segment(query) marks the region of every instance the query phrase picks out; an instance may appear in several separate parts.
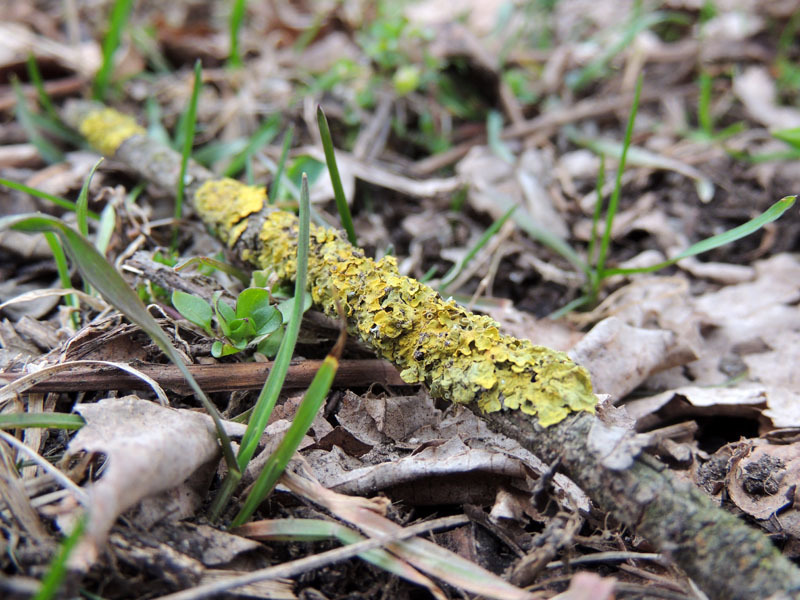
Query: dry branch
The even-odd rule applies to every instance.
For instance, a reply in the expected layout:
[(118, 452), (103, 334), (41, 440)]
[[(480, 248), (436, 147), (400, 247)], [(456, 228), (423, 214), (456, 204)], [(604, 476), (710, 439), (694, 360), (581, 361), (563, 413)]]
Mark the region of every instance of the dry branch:
[[(634, 434), (588, 413), (594, 407), (584, 370), (571, 363), (563, 354), (499, 334), (493, 320), (477, 316), (444, 301), (431, 289), (397, 273), (393, 260), (373, 261), (345, 242), (336, 231), (316, 227), (312, 233), (309, 287), (316, 304), (330, 314), (337, 298), (346, 306), (350, 330), (401, 369), (406, 382), (425, 381), (436, 396), (469, 404), (495, 430), (512, 437), (547, 461), (559, 460), (565, 470), (600, 507), (634, 529), (683, 568), (712, 599), (786, 597), (800, 598), (800, 571), (774, 547), (766, 537), (712, 504), (701, 492), (674, 477), (663, 464), (639, 453)], [(187, 193), (199, 215), (238, 256), (261, 268), (270, 268), (287, 280), (293, 277), (297, 222), (293, 215), (268, 208), (264, 191), (229, 180), (215, 180), (210, 172), (194, 164), (190, 169)], [(145, 135), (130, 119), (86, 103), (75, 103), (67, 108), (67, 120), (85, 134), (92, 144), (166, 190), (174, 189), (181, 157)]]
[[(149, 390), (149, 386), (144, 380), (111, 367), (76, 367), (70, 370), (57, 373), (27, 389), (28, 393), (63, 392), (98, 390)], [(205, 365), (189, 365), (188, 369), (206, 393), (228, 391), (261, 389), (273, 365), (272, 361), (264, 363), (236, 363)], [(360, 360), (341, 360), (333, 384), (342, 387), (362, 387), (366, 384), (378, 383), (391, 386), (404, 384), (395, 368), (387, 361), (372, 359)], [(154, 380), (164, 388), (181, 395), (191, 395), (193, 391), (178, 368), (170, 364), (136, 364), (136, 369)], [(307, 360), (289, 367), (284, 384), (285, 389), (307, 389), (323, 360)], [(17, 380), (26, 373), (5, 372), (0, 374), (0, 387)]]

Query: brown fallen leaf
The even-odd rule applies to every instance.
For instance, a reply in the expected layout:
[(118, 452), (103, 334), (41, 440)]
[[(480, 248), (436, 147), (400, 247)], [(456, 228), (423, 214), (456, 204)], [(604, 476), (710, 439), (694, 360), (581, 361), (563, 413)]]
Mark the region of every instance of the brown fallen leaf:
[(768, 519), (783, 509), (793, 508), (797, 483), (800, 478), (800, 444), (778, 445), (769, 444), (762, 440), (745, 441), (748, 447), (737, 450), (732, 458), (727, 480), (727, 487), (730, 499), (742, 510), (757, 519)]
[[(172, 489), (186, 481), (204, 465), (217, 461), (220, 454), (217, 438), (210, 418), (203, 414), (191, 411), (166, 408), (134, 396), (107, 398), (93, 404), (78, 405), (75, 410), (88, 422), (70, 442), (65, 459), (82, 455), (104, 455), (106, 460), (99, 477), (85, 486), (89, 499), (89, 516), (84, 536), (70, 558), (70, 567), (77, 570), (86, 570), (94, 563), (116, 518), (145, 498)], [(76, 516), (73, 512), (58, 520), (66, 526)], [(244, 426), (230, 424), (240, 435)]]

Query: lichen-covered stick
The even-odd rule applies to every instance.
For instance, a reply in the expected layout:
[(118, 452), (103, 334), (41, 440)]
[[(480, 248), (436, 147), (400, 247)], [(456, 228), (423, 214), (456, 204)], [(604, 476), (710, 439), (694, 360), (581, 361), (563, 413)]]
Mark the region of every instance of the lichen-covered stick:
[[(626, 466), (607, 458), (608, 444), (595, 443), (609, 427), (593, 416), (595, 401), (587, 372), (560, 352), (501, 334), (494, 320), (468, 312), (416, 280), (399, 275), (393, 257), (373, 261), (331, 229), (312, 227), (308, 282), (314, 303), (334, 317), (338, 301), (346, 310), (350, 331), (400, 368), (403, 379), (410, 383), (425, 382), (434, 396), (474, 407), (493, 429), (505, 433), (548, 460), (560, 459), (565, 470), (602, 508), (641, 533), (687, 571), (712, 598), (755, 598), (782, 591), (800, 599), (800, 571), (777, 551), (766, 537), (718, 508), (691, 486), (679, 482), (654, 460), (634, 455)], [(186, 193), (198, 215), (235, 254), (256, 267), (274, 271), (281, 279), (292, 280), (295, 270), (297, 220), (294, 215), (268, 206), (265, 191), (230, 179), (217, 179), (201, 166), (189, 166)], [(181, 156), (151, 138), (129, 117), (92, 103), (74, 102), (67, 106), (66, 117), (98, 150), (117, 159), (167, 191), (175, 188)], [(615, 448), (625, 447), (625, 439), (616, 439)]]

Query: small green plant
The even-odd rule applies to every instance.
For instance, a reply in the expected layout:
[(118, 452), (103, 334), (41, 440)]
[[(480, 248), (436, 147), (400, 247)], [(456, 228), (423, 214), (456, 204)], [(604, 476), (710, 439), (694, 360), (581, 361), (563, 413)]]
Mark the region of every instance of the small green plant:
[(33, 596), (33, 600), (49, 600), (57, 597), (62, 584), (68, 572), (68, 560), (84, 533), (88, 517), (84, 514), (76, 523), (72, 531), (61, 543), (58, 551), (54, 557), (37, 593)]
[(715, 131), (716, 128), (715, 117), (712, 112), (712, 98), (713, 80), (711, 76), (708, 72), (704, 71), (700, 74), (699, 83), (699, 91), (697, 117), (699, 129), (690, 132), (689, 137), (697, 141), (708, 143), (723, 141), (740, 132), (745, 128), (745, 124), (741, 122), (734, 123), (719, 131)]
[(604, 282), (610, 277), (616, 275), (628, 275), (654, 272), (672, 265), (685, 258), (703, 253), (735, 241), (753, 233), (765, 225), (779, 218), (795, 203), (796, 196), (787, 196), (776, 202), (760, 215), (733, 229), (700, 241), (674, 256), (657, 264), (639, 268), (608, 268), (606, 264), (611, 241), (611, 233), (618, 207), (625, 165), (639, 103), (642, 81), (640, 76), (636, 86), (632, 107), (626, 128), (624, 141), (617, 169), (614, 188), (605, 211), (605, 226), (601, 236), (597, 233), (603, 207), (601, 190), (602, 184), (602, 174), (598, 179), (598, 199), (594, 214), (588, 261), (580, 258), (573, 249), (551, 235), (536, 228), (524, 228), (531, 236), (566, 258), (586, 275), (583, 294), (554, 313), (549, 317), (557, 318), (579, 307), (596, 303)]
[(129, 286), (120, 274), (90, 242), (74, 229), (55, 217), (37, 213), (0, 217), (0, 230), (11, 229), (32, 233), (53, 233), (58, 235), (62, 246), (87, 283), (97, 290), (108, 303), (116, 308), (148, 335), (178, 368), (214, 422), (231, 478), (238, 480), (241, 476), (231, 444), (219, 413), (192, 375), (180, 354), (137, 295)]
[[(284, 300), (276, 306), (272, 304), (272, 294), (266, 289), (259, 287), (252, 287), (244, 290), (239, 294), (234, 308), (220, 298), (221, 292), (216, 292), (211, 304), (201, 297), (177, 290), (172, 293), (172, 305), (189, 321), (200, 327), (210, 336), (217, 338), (212, 345), (212, 355), (217, 358), (234, 354), (242, 351), (249, 347), (269, 357), (275, 356), (283, 334), (283, 327), (288, 321), (288, 316), (293, 299)], [(310, 306), (311, 300), (307, 293), (304, 302), (304, 311)], [(216, 321), (216, 328), (212, 326), (212, 321)]]

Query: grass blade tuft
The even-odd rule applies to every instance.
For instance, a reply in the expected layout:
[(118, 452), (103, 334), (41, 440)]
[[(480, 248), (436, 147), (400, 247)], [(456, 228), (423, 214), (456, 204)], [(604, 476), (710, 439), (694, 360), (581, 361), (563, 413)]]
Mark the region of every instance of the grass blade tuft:
[(181, 355), (174, 347), (167, 336), (136, 294), (118, 272), (83, 236), (59, 219), (48, 215), (34, 214), (26, 214), (0, 218), (0, 231), (7, 229), (38, 233), (47, 232), (58, 234), (65, 249), (85, 280), (104, 297), (107, 302), (119, 310), (131, 321), (148, 334), (151, 338), (179, 369), (214, 422), (221, 443), (224, 456), (232, 477), (240, 477), (235, 455), (219, 414), (216, 408), (200, 387), (185, 364)]
[(335, 200), (340, 217), (349, 241), (353, 246), (357, 246), (357, 240), (349, 207), (346, 200), (335, 156), (333, 144), (327, 120), (321, 106), (318, 106), (317, 113), (318, 124), (327, 165), (333, 187)]
[[(255, 452), (259, 440), (266, 426), (284, 383), (299, 332), (304, 306), (308, 264), (310, 229), (310, 204), (307, 178), (304, 174), (301, 186), (297, 256), (297, 270), (295, 282), (295, 293), (292, 312), (272, 368), (256, 402), (245, 433), (242, 439), (237, 457), (239, 468), (242, 473)], [(238, 482), (229, 477), (226, 478), (211, 507), (211, 518), (216, 519), (226, 505)]]

